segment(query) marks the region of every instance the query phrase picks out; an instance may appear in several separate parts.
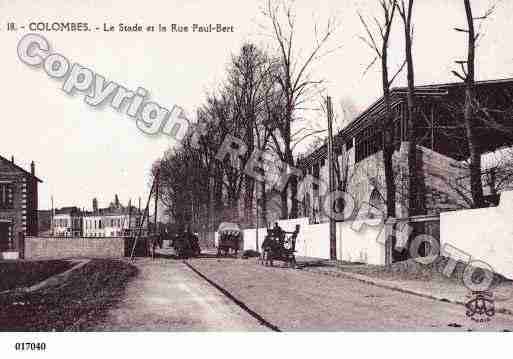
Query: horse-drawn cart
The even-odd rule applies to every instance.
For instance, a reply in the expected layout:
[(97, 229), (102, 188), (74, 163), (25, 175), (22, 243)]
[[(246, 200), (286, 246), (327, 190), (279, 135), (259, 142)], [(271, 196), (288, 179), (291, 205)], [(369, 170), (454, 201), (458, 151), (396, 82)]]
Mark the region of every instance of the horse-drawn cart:
[(183, 258), (196, 257), (201, 254), (201, 249), (199, 245), (199, 239), (194, 233), (187, 231), (181, 233), (177, 233), (174, 237), (172, 241), (172, 246), (175, 252), (175, 255), (179, 258)]
[(230, 250), (233, 250), (236, 255), (239, 249), (241, 249), (242, 239), (242, 232), (238, 224), (229, 222), (222, 222), (219, 226), (218, 231), (217, 252), (217, 256), (220, 256), (224, 253), (225, 256), (229, 254)]
[(296, 242), (300, 226), (296, 224), (296, 228), (294, 232), (285, 232), (278, 226), (267, 230), (267, 234), (262, 245), (262, 252), (260, 260), (261, 264), (273, 266), (273, 260), (279, 260), (284, 262), (288, 266), (294, 268), (296, 267), (295, 251)]

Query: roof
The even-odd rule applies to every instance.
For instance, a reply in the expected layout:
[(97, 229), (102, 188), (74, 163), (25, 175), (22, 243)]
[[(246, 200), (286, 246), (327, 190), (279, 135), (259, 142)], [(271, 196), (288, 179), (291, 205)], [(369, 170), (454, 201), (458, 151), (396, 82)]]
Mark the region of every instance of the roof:
[(238, 224), (237, 223), (227, 222), (221, 222), (218, 228), (218, 232), (228, 231), (239, 232), (240, 232), (240, 228)]
[(55, 214), (57, 215), (66, 214), (72, 215), (81, 213), (81, 210), (77, 207), (71, 206), (73, 207), (65, 207), (58, 209), (55, 210)]
[[(383, 96), (382, 96), (362, 112), (345, 127), (334, 136), (334, 146), (340, 141), (351, 137), (364, 125), (373, 121), (381, 119), (385, 113)], [(463, 89), (467, 85), (463, 82), (448, 83), (425, 85), (415, 86), (415, 97), (439, 97), (447, 96), (451, 91)], [(300, 160), (299, 166), (302, 167), (308, 166), (320, 159), (325, 159), (327, 156), (327, 144), (325, 143), (316, 149), (311, 153)], [(392, 108), (394, 108), (406, 100), (407, 92), (407, 87), (397, 87), (390, 90), (391, 104)], [(513, 86), (513, 78), (479, 81), (474, 82), (476, 87), (491, 85), (492, 86), (508, 85)]]
[(119, 208), (113, 207), (99, 208), (98, 211), (87, 211), (83, 212), (84, 217), (85, 216), (110, 216), (123, 215), (127, 215), (131, 213), (132, 215), (136, 215), (140, 214), (140, 213), (139, 209), (133, 206), (132, 205), (131, 212), (130, 211), (130, 207), (117, 207)]
[(36, 176), (32, 175), (32, 173), (28, 171), (27, 171), (23, 168), (2, 156), (1, 154), (0, 156), (0, 160), (7, 162), (8, 164), (21, 171), (25, 174), (36, 179), (39, 183), (43, 183), (43, 181)]

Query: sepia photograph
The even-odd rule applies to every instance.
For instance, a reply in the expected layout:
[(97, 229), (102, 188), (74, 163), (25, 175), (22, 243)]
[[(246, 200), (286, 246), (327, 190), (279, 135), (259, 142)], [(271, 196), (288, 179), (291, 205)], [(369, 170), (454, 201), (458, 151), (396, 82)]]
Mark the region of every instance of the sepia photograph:
[(119, 0), (17, 1), (1, 1), (0, 39), (4, 55), (0, 58), (2, 115), (0, 135), (0, 352), (10, 356), (21, 352), (56, 357), (109, 354), (131, 357), (162, 355), (233, 357), (357, 355), (398, 357), (435, 344), (459, 355), (490, 355), (488, 340), (505, 345), (513, 325), (513, 50), (509, 37), (513, 28), (513, 2), (506, 0), (180, 0), (133, 2)]

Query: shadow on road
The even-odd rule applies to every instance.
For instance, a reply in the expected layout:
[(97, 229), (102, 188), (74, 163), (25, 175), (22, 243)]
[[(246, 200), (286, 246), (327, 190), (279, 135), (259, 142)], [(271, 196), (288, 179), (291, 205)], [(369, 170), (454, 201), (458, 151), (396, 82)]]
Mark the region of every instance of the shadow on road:
[(355, 262), (337, 262), (328, 260), (318, 259), (314, 259), (310, 260), (297, 260), (297, 268), (300, 269), (308, 268), (323, 267), (335, 267), (341, 264), (346, 265), (355, 266), (362, 265), (365, 263)]
[(177, 256), (174, 252), (175, 251), (157, 251), (155, 257), (155, 258), (168, 259), (176, 259), (174, 260), (183, 259), (189, 259), (193, 258), (198, 259), (233, 259), (240, 258), (238, 255), (232, 254), (225, 255), (221, 256), (217, 256), (217, 254), (212, 252), (208, 253), (202, 253), (198, 256), (188, 257), (186, 258)]

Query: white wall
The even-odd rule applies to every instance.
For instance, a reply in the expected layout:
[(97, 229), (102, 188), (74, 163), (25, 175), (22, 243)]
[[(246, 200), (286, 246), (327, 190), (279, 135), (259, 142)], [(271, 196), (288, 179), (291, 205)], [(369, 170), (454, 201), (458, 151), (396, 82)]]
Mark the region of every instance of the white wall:
[(367, 225), (362, 221), (349, 222), (337, 223), (337, 259), (352, 262), (358, 262), (376, 265), (385, 265), (385, 247), (384, 242), (385, 230), (384, 226), (371, 226)]
[[(379, 265), (385, 264), (385, 250), (382, 240), (384, 236), (384, 229), (362, 225), (360, 231), (356, 231), (352, 229), (350, 223), (338, 223), (336, 227), (337, 229), (337, 258), (349, 261), (360, 262)], [(329, 259), (330, 255), (329, 234), (329, 223), (309, 225), (308, 218), (298, 218), (300, 219), (286, 220), (279, 221), (279, 225), (286, 231), (290, 232), (294, 230), (296, 223), (300, 225), (300, 231), (296, 243), (296, 256), (301, 257), (310, 257), (324, 259)], [(246, 229), (244, 232), (244, 249), (255, 249), (255, 229)], [(266, 229), (259, 229), (259, 244), (260, 246), (266, 233)]]
[[(260, 251), (260, 249), (256, 247), (256, 229), (245, 229), (243, 232), (243, 244), (244, 242), (243, 249), (246, 250), (255, 250)], [(267, 232), (266, 228), (259, 228), (258, 233), (258, 244), (260, 248)]]
[[(490, 208), (465, 210), (441, 213), (440, 218), (440, 238), (442, 250), (445, 244), (449, 244), (471, 255), (472, 259), (484, 261), (492, 267), (494, 271), (507, 277), (513, 279), (513, 191), (501, 193), (499, 206)], [(459, 259), (466, 259), (459, 256)]]
[(302, 226), (299, 233), (303, 232), (301, 238), (300, 246), (297, 246), (298, 251), (297, 255), (316, 258), (329, 259), (330, 255), (329, 234), (329, 223), (320, 223), (322, 224), (317, 224)]
[[(490, 265), (494, 271), (507, 277), (513, 279), (513, 191), (501, 193), (500, 203), (498, 207), (491, 208), (445, 212), (440, 214), (440, 240), (443, 251), (445, 244), (449, 244), (469, 254), (473, 260), (481, 260)], [(337, 223), (337, 259), (353, 262), (360, 262), (368, 264), (385, 265), (385, 248), (384, 244), (385, 228), (362, 225), (359, 231), (352, 229), (360, 227), (361, 222), (357, 221), (353, 223)], [(301, 228), (296, 244), (297, 256), (329, 259), (329, 223), (309, 225), (307, 217), (293, 220), (279, 221), (280, 226), (287, 231), (293, 231), (296, 224), (300, 224)], [(255, 229), (245, 229), (244, 234), (244, 249), (255, 249)], [(266, 229), (259, 229), (259, 244), (261, 244), (266, 233)], [(451, 256), (465, 261), (470, 259), (457, 255), (451, 250)]]

